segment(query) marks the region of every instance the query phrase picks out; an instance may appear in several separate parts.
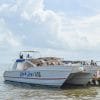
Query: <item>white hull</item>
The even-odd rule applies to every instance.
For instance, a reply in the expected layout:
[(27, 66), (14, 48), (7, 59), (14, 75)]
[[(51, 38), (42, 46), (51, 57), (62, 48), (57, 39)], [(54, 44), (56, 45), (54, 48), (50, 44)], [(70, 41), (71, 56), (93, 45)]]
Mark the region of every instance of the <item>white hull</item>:
[(60, 69), (59, 68), (55, 70), (53, 66), (51, 70), (48, 66), (47, 68), (41, 70), (40, 68), (37, 68), (37, 70), (33, 68), (33, 72), (32, 69), (27, 71), (6, 71), (4, 74), (4, 79), (10, 81), (21, 82), (34, 84), (47, 85), (60, 87), (64, 82), (69, 75), (71, 70), (72, 69), (68, 69), (68, 70), (64, 68)]
[(74, 73), (70, 74), (66, 82), (66, 84), (80, 85), (86, 85), (89, 81), (91, 79), (92, 75), (91, 73), (82, 73), (78, 72), (80, 73)]
[(21, 82), (35, 84), (46, 85), (58, 87), (61, 87), (64, 83), (76, 85), (86, 85), (88, 82), (91, 76), (91, 74), (83, 73), (71, 74), (72, 68), (71, 66), (68, 67), (64, 66), (66, 67), (60, 66), (61, 67), (56, 66), (58, 67), (43, 67), (31, 68), (30, 70), (24, 71), (5, 71), (4, 76), (5, 82), (6, 80), (10, 81)]

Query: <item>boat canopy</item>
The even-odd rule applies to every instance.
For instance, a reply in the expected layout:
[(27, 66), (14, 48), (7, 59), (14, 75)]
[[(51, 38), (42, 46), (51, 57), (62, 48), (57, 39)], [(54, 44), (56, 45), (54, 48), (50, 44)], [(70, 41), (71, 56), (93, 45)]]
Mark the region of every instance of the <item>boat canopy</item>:
[(25, 52), (25, 53), (29, 53), (40, 52), (38, 51), (32, 50), (34, 51), (30, 50), (28, 51), (20, 51), (20, 53)]
[[(24, 51), (20, 51), (19, 55), (20, 59), (30, 59), (30, 58), (33, 58), (33, 55), (34, 55), (34, 58), (36, 56), (38, 57), (39, 56), (40, 57), (40, 54), (39, 54), (40, 52), (35, 50), (24, 50)], [(35, 53), (38, 53), (39, 55), (36, 54)], [(35, 54), (35, 55), (34, 55)]]

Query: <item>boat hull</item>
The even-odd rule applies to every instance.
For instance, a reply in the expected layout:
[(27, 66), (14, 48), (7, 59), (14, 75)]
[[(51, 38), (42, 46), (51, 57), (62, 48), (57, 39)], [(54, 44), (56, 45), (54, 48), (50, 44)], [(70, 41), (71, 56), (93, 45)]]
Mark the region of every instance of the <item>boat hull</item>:
[(64, 84), (79, 85), (86, 85), (88, 83), (92, 76), (91, 77), (91, 73), (85, 72), (72, 72), (73, 67), (69, 66), (69, 67), (58, 66), (60, 67), (56, 66), (58, 67), (44, 67), (32, 68), (28, 70), (24, 71), (5, 71), (4, 74), (4, 80), (7, 81), (21, 82), (26, 83), (35, 84), (46, 85), (56, 87), (60, 87), (64, 85)]
[(51, 86), (60, 87), (65, 81), (68, 77), (70, 73), (70, 71), (66, 69), (65, 71), (65, 69), (61, 70), (62, 69), (55, 70), (51, 70), (47, 69), (49, 70), (35, 70), (31, 71), (33, 70), (29, 71), (31, 70), (27, 71), (5, 71), (4, 76), (4, 80), (6, 81), (10, 81), (21, 82), (34, 84), (47, 85)]
[(65, 82), (64, 84), (67, 85), (65, 84), (70, 85), (87, 85), (92, 76), (92, 74), (91, 73), (83, 72), (79, 72), (77, 73), (71, 73), (68, 78)]

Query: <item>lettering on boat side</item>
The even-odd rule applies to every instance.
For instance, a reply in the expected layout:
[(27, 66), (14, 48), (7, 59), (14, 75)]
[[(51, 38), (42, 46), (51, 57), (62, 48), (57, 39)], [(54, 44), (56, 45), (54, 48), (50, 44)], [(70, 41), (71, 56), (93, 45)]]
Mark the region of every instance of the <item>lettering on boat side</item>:
[(20, 72), (20, 77), (41, 77), (41, 73), (39, 72)]

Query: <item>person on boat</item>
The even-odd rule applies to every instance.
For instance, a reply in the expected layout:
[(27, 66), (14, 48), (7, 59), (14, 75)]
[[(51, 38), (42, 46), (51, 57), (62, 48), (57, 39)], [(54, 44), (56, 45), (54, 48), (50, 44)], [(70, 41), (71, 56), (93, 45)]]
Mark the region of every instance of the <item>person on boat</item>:
[(30, 55), (28, 53), (27, 58), (30, 58)]
[(97, 70), (96, 74), (98, 85), (100, 85), (100, 70)]
[(94, 74), (92, 78), (92, 81), (93, 85), (96, 85), (96, 75)]
[(23, 59), (23, 54), (20, 54), (20, 59)]

